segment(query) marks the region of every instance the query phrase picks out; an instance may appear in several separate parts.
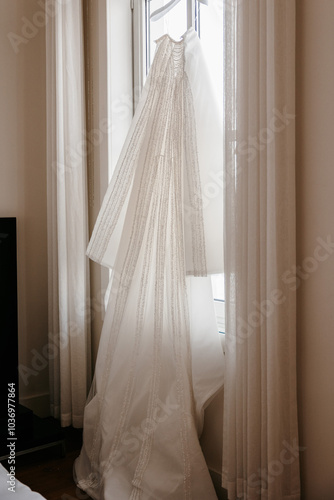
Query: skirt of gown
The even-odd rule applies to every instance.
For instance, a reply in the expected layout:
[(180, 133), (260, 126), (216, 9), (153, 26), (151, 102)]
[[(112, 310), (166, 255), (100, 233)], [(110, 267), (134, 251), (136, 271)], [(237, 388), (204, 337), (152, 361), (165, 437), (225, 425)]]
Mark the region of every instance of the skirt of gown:
[[(119, 162), (124, 167), (116, 171), (103, 204), (89, 250), (91, 257), (103, 263), (104, 255), (96, 256), (102, 245), (93, 245), (101, 234), (109, 234), (103, 247), (106, 254), (116, 244), (110, 245), (112, 234), (118, 238), (116, 250), (111, 250), (112, 286), (100, 341), (93, 384), (84, 413), (83, 447), (74, 467), (76, 483), (94, 499), (117, 500), (154, 500), (174, 499), (212, 500), (216, 496), (199, 442), (203, 421), (204, 408), (223, 384), (224, 359), (216, 323), (210, 278), (206, 273), (220, 271), (210, 261), (210, 252), (205, 251), (208, 239), (206, 206), (197, 202), (203, 178), (185, 120), (176, 110), (193, 118), (195, 112), (189, 99), (191, 89), (184, 70), (187, 46), (199, 57), (194, 31), (189, 30), (180, 44), (165, 36), (160, 40), (148, 83)], [(116, 194), (122, 202), (108, 210)], [(111, 231), (110, 222), (115, 212), (119, 214)], [(218, 227), (212, 236), (213, 240), (222, 229)], [(135, 158), (127, 156), (135, 147)], [(185, 199), (191, 211), (185, 212)], [(121, 192), (122, 186), (128, 186), (127, 191)], [(214, 203), (222, 203), (216, 196)]]

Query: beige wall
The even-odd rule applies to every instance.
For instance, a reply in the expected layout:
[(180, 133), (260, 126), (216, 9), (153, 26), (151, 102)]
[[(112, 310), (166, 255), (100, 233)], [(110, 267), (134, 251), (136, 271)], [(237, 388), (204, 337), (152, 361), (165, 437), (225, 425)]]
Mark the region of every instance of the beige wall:
[[(334, 0), (297, 0), (297, 214), (297, 247), (298, 263), (303, 265), (304, 259), (313, 255), (319, 237), (326, 239), (329, 234), (334, 243)], [(300, 443), (307, 448), (301, 455), (303, 498), (307, 500), (332, 500), (334, 496), (334, 254), (329, 253), (327, 259), (319, 264), (318, 268), (304, 280), (298, 290), (298, 366)]]
[[(17, 46), (18, 54), (15, 53), (8, 37), (10, 33), (22, 36), (23, 17), (31, 21), (35, 13), (41, 9), (36, 0), (0, 0), (0, 216), (16, 216), (18, 223), (18, 290), (19, 312), (19, 363), (33, 369), (32, 362), (34, 357), (30, 350), (35, 349), (40, 353), (47, 340), (47, 245), (46, 222), (46, 164), (45, 69), (45, 29), (38, 29), (36, 35)], [(24, 400), (27, 406), (35, 405), (41, 414), (48, 408), (48, 372), (47, 367), (42, 370), (38, 368), (27, 380), (27, 386), (20, 380), (20, 398)], [(45, 366), (42, 360), (38, 367)]]

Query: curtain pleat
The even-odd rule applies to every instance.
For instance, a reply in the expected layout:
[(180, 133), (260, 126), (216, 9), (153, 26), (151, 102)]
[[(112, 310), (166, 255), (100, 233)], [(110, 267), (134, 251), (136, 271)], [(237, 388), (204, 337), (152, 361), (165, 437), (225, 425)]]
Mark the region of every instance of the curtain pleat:
[(91, 380), (89, 290), (88, 260), (85, 255), (88, 239), (87, 208), (87, 189), (85, 123), (85, 96), (82, 4), (80, 0), (71, 0), (71, 2), (53, 2), (54, 14), (47, 25), (47, 141), (48, 238), (49, 298), (49, 335), (52, 355), (49, 360), (50, 374), (50, 394), (52, 415), (60, 419), (63, 426), (82, 427), (83, 412)]
[(225, 64), (225, 208), (226, 354), (223, 454), (223, 485), (228, 491), (228, 499), (299, 499), (299, 472), (296, 387), (296, 323), (295, 294), (283, 280), (283, 273), (295, 265), (295, 128), (294, 124), (295, 96), (294, 66), (295, 58), (295, 0), (231, 0), (224, 4)]

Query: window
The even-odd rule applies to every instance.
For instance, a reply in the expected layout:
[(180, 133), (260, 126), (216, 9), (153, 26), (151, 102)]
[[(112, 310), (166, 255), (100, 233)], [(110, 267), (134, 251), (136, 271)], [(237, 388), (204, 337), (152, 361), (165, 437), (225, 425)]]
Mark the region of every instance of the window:
[[(134, 73), (135, 103), (137, 101), (154, 56), (155, 48), (155, 40), (167, 33), (177, 41), (191, 26), (195, 29), (201, 39), (203, 49), (216, 93), (221, 112), (223, 112), (223, 23), (222, 2), (218, 0), (211, 0), (208, 6), (197, 0), (180, 0), (173, 5), (170, 0), (139, 0), (133, 4), (133, 39)], [(225, 307), (224, 274), (217, 274), (212, 276), (212, 282), (214, 301), (218, 330), (222, 335), (225, 331)]]
[(167, 32), (175, 39), (179, 39), (186, 30), (192, 26), (196, 29), (199, 12), (198, 0), (181, 0), (159, 19), (155, 21), (150, 16), (169, 3), (171, 3), (167, 0), (132, 0), (133, 16), (133, 49), (134, 71), (134, 87), (139, 93), (143, 85), (151, 63), (153, 59), (155, 48), (154, 40), (158, 38), (163, 34)]
[[(187, 1), (189, 0), (180, 0), (170, 11), (161, 13), (161, 10), (167, 2), (163, 0), (146, 0), (146, 40), (148, 65), (150, 65), (153, 59), (155, 50), (155, 43), (154, 41), (167, 32), (174, 40), (179, 40), (188, 28), (192, 27), (198, 32), (199, 27), (200, 5), (197, 0)], [(159, 10), (162, 17), (156, 20), (156, 16), (159, 16)]]
[(174, 39), (179, 39), (189, 27), (193, 27), (200, 37), (208, 66), (217, 95), (221, 113), (223, 108), (223, 16), (221, 0), (211, 0), (208, 6), (196, 0), (181, 0), (170, 10), (163, 13), (162, 17), (156, 20), (155, 13), (169, 4), (171, 0), (133, 0), (133, 47), (134, 69), (134, 86), (138, 95), (143, 85), (155, 52), (155, 40), (167, 32)]

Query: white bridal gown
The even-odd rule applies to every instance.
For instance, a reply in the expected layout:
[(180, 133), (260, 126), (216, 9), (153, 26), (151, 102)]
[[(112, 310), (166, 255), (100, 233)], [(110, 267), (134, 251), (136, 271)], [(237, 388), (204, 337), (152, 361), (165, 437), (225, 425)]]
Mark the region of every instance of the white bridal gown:
[(174, 499), (212, 500), (216, 496), (198, 439), (202, 429), (204, 407), (223, 384), (223, 355), (216, 324), (209, 274), (222, 272), (222, 132), (198, 37), (190, 28), (178, 43), (165, 35), (157, 41), (156, 54), (139, 104), (114, 174), (102, 205), (88, 249), (88, 255), (94, 260), (113, 269), (112, 286), (100, 342), (94, 379), (84, 416), (84, 441), (80, 456), (75, 463), (75, 476), (78, 485), (94, 499), (119, 500), (155, 500)]

